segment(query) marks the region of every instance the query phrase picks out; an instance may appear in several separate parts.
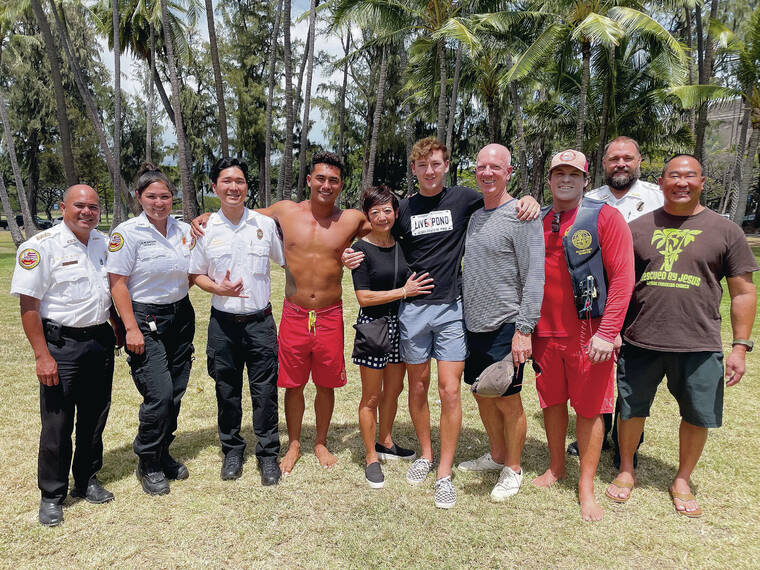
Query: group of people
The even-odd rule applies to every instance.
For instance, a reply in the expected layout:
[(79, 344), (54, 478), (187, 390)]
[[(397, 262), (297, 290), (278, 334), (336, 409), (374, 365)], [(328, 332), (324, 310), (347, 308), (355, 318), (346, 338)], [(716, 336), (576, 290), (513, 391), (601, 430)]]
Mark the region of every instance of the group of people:
[[(681, 410), (679, 469), (669, 490), (676, 512), (691, 517), (702, 515), (688, 482), (711, 427), (721, 426), (724, 369), (720, 329), (721, 278), (726, 278), (731, 299), (732, 351), (725, 363), (726, 385), (737, 384), (744, 372), (756, 302), (752, 273), (759, 269), (739, 227), (699, 204), (704, 182), (700, 163), (691, 155), (678, 155), (666, 162), (658, 187), (639, 181), (641, 157), (636, 141), (622, 136), (606, 145), (603, 162), (607, 185), (583, 195), (589, 181), (587, 158), (575, 149), (554, 155), (547, 175), (553, 203), (542, 209), (531, 196), (516, 200), (506, 192), (512, 171), (509, 149), (491, 143), (478, 152), (475, 171), (478, 190), (443, 184), (449, 168), (449, 149), (431, 137), (417, 141), (409, 158), (420, 191), (400, 201), (386, 186), (364, 189), (360, 210), (341, 210), (335, 203), (343, 186), (344, 166), (333, 152), (315, 153), (307, 180), (311, 196), (301, 203), (284, 200), (257, 211), (246, 208), (248, 166), (236, 158), (221, 158), (211, 170), (212, 188), (220, 200), (220, 210), (185, 224), (170, 217), (174, 186), (158, 168), (143, 164), (134, 190), (144, 212), (116, 227), (108, 241), (95, 229), (100, 213), (97, 192), (83, 184), (67, 189), (61, 206), (64, 222), (20, 245), (10, 293), (20, 297), (22, 324), (33, 350), (40, 387), (42, 429), (39, 454), (40, 523), (51, 526), (62, 523), (70, 467), (75, 477), (71, 495), (98, 504), (114, 499), (96, 478), (103, 459), (102, 435), (110, 405), (115, 346), (125, 346), (134, 382), (143, 398), (134, 450), (138, 458), (136, 474), (146, 494), (168, 494), (170, 481), (188, 478), (188, 468), (169, 453), (191, 368), (195, 316), (187, 294), (193, 284), (212, 294), (206, 365), (216, 387), (222, 480), (242, 476), (246, 443), (241, 434), (243, 371), (247, 368), (262, 485), (273, 485), (293, 470), (300, 457), (305, 387), (310, 375), (316, 387), (314, 454), (325, 469), (338, 462), (326, 444), (337, 388), (346, 384), (341, 279), (344, 266), (351, 268), (359, 312), (353, 362), (359, 366), (362, 385), (358, 422), (366, 452), (365, 480), (374, 489), (385, 484), (380, 461), (408, 459), (407, 483), (420, 486), (435, 467), (434, 505), (450, 509), (457, 501), (451, 473), (462, 421), (461, 379), (471, 386), (490, 445), (485, 455), (458, 464), (461, 471), (500, 471), (490, 498), (500, 502), (518, 493), (523, 481), (521, 458), (528, 428), (520, 394), (525, 363), (532, 358), (549, 451), (549, 467), (532, 483), (546, 488), (564, 477), (568, 400), (577, 414), (577, 443), (570, 447), (580, 455), (579, 500), (583, 520), (601, 520), (593, 483), (606, 434), (603, 416), (615, 410), (615, 364), (617, 358), (618, 413), (612, 444), (619, 445), (620, 471), (604, 493), (619, 504), (629, 499), (635, 482), (635, 455), (657, 386), (665, 375)], [(397, 445), (391, 433), (406, 372), (410, 413), (420, 452)], [(270, 260), (285, 267), (285, 297), (278, 335), (270, 302)], [(433, 357), (436, 361), (440, 414), (440, 451), (434, 456), (428, 395)], [(277, 387), (283, 388), (289, 446), (280, 460)], [(373, 322), (385, 340), (383, 352), (368, 351), (357, 331)], [(496, 393), (482, 390), (486, 382), (497, 385)], [(76, 409), (76, 452), (71, 453)]]

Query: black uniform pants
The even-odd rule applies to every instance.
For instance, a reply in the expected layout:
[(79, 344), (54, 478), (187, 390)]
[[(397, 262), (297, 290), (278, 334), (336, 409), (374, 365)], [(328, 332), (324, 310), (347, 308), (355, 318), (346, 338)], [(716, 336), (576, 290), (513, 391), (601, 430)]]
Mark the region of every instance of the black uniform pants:
[(143, 397), (143, 402), (140, 406), (138, 432), (133, 444), (134, 452), (142, 459), (149, 461), (159, 461), (163, 452), (167, 449), (174, 438), (182, 398), (186, 390), (190, 373), (194, 348), (192, 343), (195, 330), (195, 314), (189, 298), (185, 298), (175, 303), (160, 305), (145, 304), (133, 302), (134, 314), (145, 341), (145, 350), (143, 354), (130, 353), (128, 360), (136, 387)]
[(218, 411), (218, 428), (222, 451), (226, 454), (232, 451), (243, 453), (246, 443), (240, 432), (242, 417), (242, 384), (243, 366), (247, 367), (248, 379), (253, 411), (253, 430), (258, 439), (255, 453), (259, 457), (276, 457), (280, 450), (278, 427), (278, 406), (277, 393), (278, 355), (277, 331), (270, 307), (265, 315), (262, 310), (262, 320), (252, 319), (247, 322), (239, 322), (240, 316), (222, 312), (212, 308), (208, 331), (207, 364), (209, 375), (215, 380)]
[[(58, 340), (53, 341), (46, 328), (47, 346), (58, 367), (59, 384), (52, 386), (40, 385), (41, 432), (38, 459), (38, 485), (43, 498), (50, 499), (63, 503), (68, 491), (69, 471), (72, 468), (75, 486), (84, 490), (90, 478), (101, 469), (103, 460), (103, 448), (102, 437), (110, 408), (114, 360), (114, 349), (115, 339), (111, 325), (104, 324), (84, 329), (64, 329)], [(72, 434), (76, 417), (76, 442), (72, 465)]]

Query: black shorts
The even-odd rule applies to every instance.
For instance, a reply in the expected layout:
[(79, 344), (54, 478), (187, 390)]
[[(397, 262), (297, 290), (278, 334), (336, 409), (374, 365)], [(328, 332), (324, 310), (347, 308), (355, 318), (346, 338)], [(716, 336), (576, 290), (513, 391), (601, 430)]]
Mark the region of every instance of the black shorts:
[(618, 360), (617, 379), (620, 414), (624, 420), (634, 417), (648, 417), (658, 387), (664, 376), (667, 376), (667, 387), (678, 403), (681, 417), (688, 423), (699, 427), (712, 428), (721, 427), (724, 389), (723, 374), (723, 352), (667, 352), (651, 350), (624, 343)]
[[(464, 380), (466, 384), (472, 385), (486, 368), (493, 364), (502, 360), (512, 352), (512, 340), (515, 330), (515, 323), (504, 323), (501, 327), (493, 331), (483, 332), (474, 332), (467, 330), (466, 335), (469, 354), (465, 361)], [(524, 366), (519, 364), (516, 368), (513, 381), (502, 397), (508, 396), (521, 392)]]

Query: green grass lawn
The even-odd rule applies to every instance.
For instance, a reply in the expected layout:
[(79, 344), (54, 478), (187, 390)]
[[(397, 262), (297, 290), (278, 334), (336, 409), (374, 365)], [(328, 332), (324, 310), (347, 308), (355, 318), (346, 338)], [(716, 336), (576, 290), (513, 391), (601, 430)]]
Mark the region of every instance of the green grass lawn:
[[(194, 288), (190, 294), (198, 316), (195, 363), (179, 421), (173, 454), (186, 462), (192, 476), (186, 481), (173, 483), (170, 495), (152, 498), (144, 494), (134, 474), (136, 459), (130, 447), (136, 431), (139, 396), (133, 384), (123, 355), (117, 360), (111, 413), (105, 434), (105, 456), (100, 478), (117, 499), (101, 507), (67, 499), (63, 526), (43, 529), (37, 522), (36, 458), (39, 433), (39, 395), (32, 354), (21, 328), (17, 300), (8, 295), (15, 251), (8, 232), (0, 232), (0, 329), (0, 399), (2, 403), (0, 453), (3, 491), (0, 501), (0, 565), (6, 567), (166, 567), (189, 566), (240, 567), (366, 567), (394, 566), (493, 567), (754, 567), (760, 555), (760, 493), (756, 477), (759, 465), (760, 425), (756, 406), (760, 398), (760, 357), (750, 354), (747, 374), (740, 384), (726, 391), (724, 427), (712, 432), (692, 483), (706, 515), (693, 521), (675, 514), (666, 490), (677, 465), (678, 407), (664, 388), (658, 394), (640, 454), (639, 480), (632, 499), (625, 505), (612, 504), (602, 493), (614, 474), (610, 455), (604, 452), (597, 479), (597, 497), (606, 512), (602, 523), (581, 523), (576, 493), (578, 459), (568, 458), (568, 479), (548, 490), (531, 487), (529, 481), (544, 470), (549, 461), (532, 371), (527, 374), (523, 396), (528, 421), (528, 436), (523, 461), (526, 481), (519, 495), (499, 505), (487, 499), (498, 474), (455, 473), (458, 503), (452, 511), (437, 510), (433, 504), (433, 477), (419, 489), (405, 482), (406, 464), (386, 465), (386, 488), (369, 490), (363, 478), (363, 449), (356, 420), (360, 389), (358, 369), (350, 363), (352, 327), (358, 309), (348, 275), (343, 276), (349, 385), (339, 390), (328, 445), (340, 459), (332, 470), (321, 470), (311, 449), (314, 435), (313, 386), (308, 387), (303, 441), (305, 453), (290, 477), (274, 488), (261, 487), (253, 451), (249, 398), (245, 396), (244, 434), (250, 445), (243, 478), (232, 482), (221, 482), (214, 385), (206, 373), (205, 348), (210, 296)], [(473, 400), (463, 388), (464, 423), (455, 462), (478, 456), (487, 450), (487, 440)], [(403, 392), (394, 431), (396, 441), (415, 447), (414, 433)], [(279, 321), (284, 287), (284, 273), (277, 267), (273, 271), (273, 304)], [(436, 391), (431, 390), (431, 412), (436, 426), (440, 408)], [(288, 443), (280, 395), (280, 430), (283, 447)], [(730, 326), (725, 320), (723, 339), (730, 342)], [(728, 305), (724, 299), (722, 313), (726, 318)]]

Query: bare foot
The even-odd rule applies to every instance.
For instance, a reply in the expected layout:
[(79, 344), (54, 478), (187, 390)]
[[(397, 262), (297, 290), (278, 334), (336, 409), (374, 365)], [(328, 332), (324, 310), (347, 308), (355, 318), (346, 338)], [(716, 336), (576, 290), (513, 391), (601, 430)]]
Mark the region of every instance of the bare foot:
[(330, 468), (338, 462), (338, 458), (331, 454), (328, 450), (324, 444), (315, 444), (314, 450), (318, 460), (320, 464), (323, 468)]
[(592, 495), (588, 498), (580, 500), (582, 521), (601, 521), (603, 516), (603, 511)]
[(549, 487), (558, 481), (564, 479), (566, 475), (565, 471), (560, 472), (555, 474), (556, 473), (549, 468), (542, 475), (532, 480), (532, 484), (538, 487), (547, 488)]
[(635, 479), (631, 473), (621, 471), (607, 488), (605, 492), (606, 496), (615, 502), (622, 503), (626, 502), (630, 497), (635, 483)]
[(300, 442), (294, 441), (289, 444), (288, 450), (280, 463), (281, 470), (284, 477), (288, 476), (296, 463), (300, 457)]

